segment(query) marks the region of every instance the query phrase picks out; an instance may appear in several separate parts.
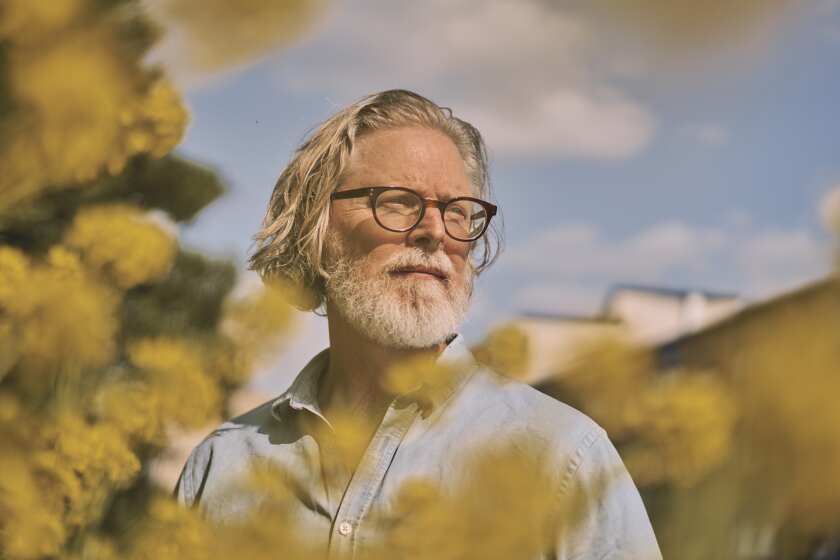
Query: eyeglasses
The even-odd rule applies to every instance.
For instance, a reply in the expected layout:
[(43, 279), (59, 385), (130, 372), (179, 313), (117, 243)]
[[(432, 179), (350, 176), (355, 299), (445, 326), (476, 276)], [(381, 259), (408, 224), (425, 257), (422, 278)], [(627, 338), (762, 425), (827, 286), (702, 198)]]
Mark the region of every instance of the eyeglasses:
[(367, 196), (376, 222), (384, 229), (395, 232), (407, 232), (416, 227), (422, 220), (428, 205), (435, 206), (441, 213), (445, 231), (451, 237), (460, 241), (474, 241), (483, 235), (487, 228), (491, 218), (497, 213), (497, 206), (482, 200), (470, 197), (460, 197), (445, 201), (423, 198), (416, 192), (406, 187), (388, 186), (373, 186), (334, 192), (331, 196), (331, 200), (358, 198)]

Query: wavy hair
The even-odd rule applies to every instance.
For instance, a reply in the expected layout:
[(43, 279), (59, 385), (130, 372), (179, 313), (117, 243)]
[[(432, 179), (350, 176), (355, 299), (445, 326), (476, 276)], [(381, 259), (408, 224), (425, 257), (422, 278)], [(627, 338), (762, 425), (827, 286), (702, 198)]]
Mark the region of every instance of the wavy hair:
[[(406, 90), (389, 90), (364, 97), (331, 117), (314, 130), (297, 149), (276, 183), (260, 230), (254, 237), (255, 249), (249, 259), (249, 268), (258, 272), (264, 281), (277, 281), (292, 288), (298, 295), (296, 305), (303, 310), (315, 310), (324, 302), (324, 281), (329, 275), (323, 264), (323, 249), (328, 230), (330, 198), (347, 167), (356, 140), (371, 131), (416, 125), (439, 130), (452, 140), (464, 161), (467, 174), (474, 186), (478, 196), (486, 199), (491, 197), (488, 173), (488, 159), (484, 142), (478, 130), (469, 123), (454, 116), (451, 109), (439, 106), (423, 96)], [(492, 223), (487, 233), (472, 246), (473, 268), (478, 275), (494, 262), (501, 248), (502, 240), (501, 228)]]

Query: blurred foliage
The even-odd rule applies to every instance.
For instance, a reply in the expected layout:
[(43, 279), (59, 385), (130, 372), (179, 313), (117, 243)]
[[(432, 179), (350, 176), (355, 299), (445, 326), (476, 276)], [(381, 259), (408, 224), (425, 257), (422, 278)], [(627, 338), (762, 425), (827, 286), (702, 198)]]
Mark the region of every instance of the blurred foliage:
[(629, 32), (652, 44), (657, 54), (666, 56), (696, 54), (700, 51), (725, 47), (752, 37), (785, 16), (802, 8), (800, 3), (790, 0), (713, 0), (709, 2), (691, 2), (679, 0), (593, 0), (580, 7), (605, 21), (617, 26), (625, 33)]
[[(545, 472), (536, 452), (529, 452), (526, 443), (482, 449), (472, 457), (464, 471), (470, 475), (450, 493), (424, 479), (414, 479), (401, 487), (394, 503), (395, 517), (400, 520), (383, 540), (360, 543), (365, 559), (448, 560), (475, 558), (506, 560), (535, 558), (552, 547), (557, 536), (555, 523), (562, 518), (571, 531), (587, 512), (585, 502), (576, 494), (563, 501), (545, 490), (549, 479), (558, 474)], [(237, 481), (225, 490), (233, 494), (254, 493), (259, 495), (261, 506), (242, 519), (219, 525), (211, 525), (194, 510), (177, 507), (164, 497), (153, 497), (150, 514), (120, 542), (122, 558), (228, 558), (235, 556), (257, 559), (276, 558), (279, 550), (285, 560), (305, 560), (324, 557), (323, 539), (309, 540), (292, 512), (297, 511), (295, 485), (277, 465), (256, 462), (247, 479)], [(353, 431), (352, 427), (336, 425), (336, 431), (342, 433)], [(609, 480), (599, 480), (595, 482), (602, 491)]]
[(832, 398), (840, 388), (840, 343), (840, 286), (834, 277), (738, 316), (681, 343), (682, 367), (661, 370), (652, 350), (633, 345), (623, 339), (607, 338), (581, 348), (573, 366), (557, 374), (545, 390), (581, 408), (605, 427), (616, 442), (630, 472), (643, 490), (665, 557), (700, 559), (758, 555), (773, 552), (773, 558), (806, 558), (816, 543), (829, 542), (840, 533), (840, 485), (835, 474), (840, 471), (840, 413)]
[[(297, 40), (310, 29), (327, 4), (326, 0), (241, 0), (234, 2), (223, 0), (145, 0), (145, 6), (162, 24), (168, 32), (164, 46), (164, 56), (173, 66), (190, 69), (194, 73), (204, 73), (221, 70), (228, 66), (250, 61), (271, 49), (285, 46)], [(217, 40), (224, 35), (225, 41)]]
[[(0, 435), (0, 558), (124, 558), (126, 553), (157, 558), (150, 533), (141, 538), (134, 529), (171, 514), (175, 505), (155, 496), (147, 465), (167, 446), (171, 429), (203, 427), (222, 416), (229, 393), (244, 383), (268, 348), (275, 349), (291, 318), (284, 294), (272, 287), (233, 297), (234, 265), (179, 248), (176, 223), (190, 220), (225, 190), (213, 171), (170, 154), (182, 135), (188, 118), (179, 96), (159, 69), (143, 64), (144, 54), (157, 38), (157, 27), (148, 21), (136, 1), (70, 0), (5, 0), (0, 7)], [(122, 535), (150, 545), (141, 551), (126, 547)]]
[(529, 345), (527, 335), (512, 324), (506, 324), (490, 330), (483, 341), (471, 349), (477, 360), (498, 372), (515, 379), (523, 377), (529, 365)]

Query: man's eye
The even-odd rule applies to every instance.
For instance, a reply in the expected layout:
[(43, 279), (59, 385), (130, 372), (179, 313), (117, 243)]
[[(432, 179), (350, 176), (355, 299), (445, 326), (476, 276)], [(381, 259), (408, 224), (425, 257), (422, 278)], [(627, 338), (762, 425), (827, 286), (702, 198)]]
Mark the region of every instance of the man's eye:
[(382, 199), (379, 200), (379, 206), (386, 209), (393, 210), (398, 210), (413, 209), (417, 207), (417, 202), (416, 198), (408, 195), (404, 196), (395, 196)]
[(447, 208), (446, 213), (448, 216), (454, 219), (465, 219), (469, 216), (469, 212), (467, 209), (460, 206), (451, 206)]

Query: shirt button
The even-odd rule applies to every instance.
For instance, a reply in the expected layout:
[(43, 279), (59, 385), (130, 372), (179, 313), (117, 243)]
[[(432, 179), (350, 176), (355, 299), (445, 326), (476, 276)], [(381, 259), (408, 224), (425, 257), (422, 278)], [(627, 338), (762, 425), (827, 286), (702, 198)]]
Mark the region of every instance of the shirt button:
[(344, 521), (342, 522), (341, 522), (338, 528), (339, 533), (344, 536), (348, 535), (352, 532), (353, 528), (350, 522)]

